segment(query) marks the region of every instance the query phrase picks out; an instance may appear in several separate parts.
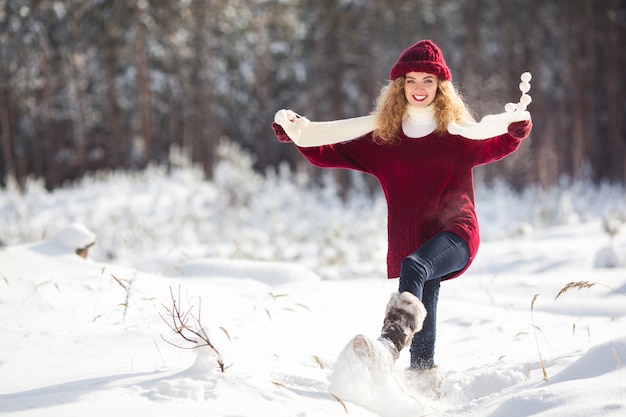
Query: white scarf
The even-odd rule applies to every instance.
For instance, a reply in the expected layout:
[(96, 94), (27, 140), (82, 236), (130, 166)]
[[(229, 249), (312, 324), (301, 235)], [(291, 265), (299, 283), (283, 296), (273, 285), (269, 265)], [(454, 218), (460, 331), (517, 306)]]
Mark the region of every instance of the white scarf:
[[(350, 141), (375, 130), (377, 126), (377, 114), (353, 118), (322, 122), (312, 122), (290, 110), (278, 110), (275, 116), (275, 122), (280, 125), (295, 144), (301, 147), (314, 147)], [(460, 123), (449, 123), (448, 132), (454, 135), (459, 135), (469, 139), (482, 140), (498, 136), (508, 132), (508, 127), (511, 123), (530, 119), (530, 113), (526, 111), (515, 111), (485, 116), (479, 123), (467, 120)], [(408, 116), (403, 122), (403, 131), (409, 138), (421, 138), (431, 133), (435, 130), (434, 109), (430, 106), (425, 109), (414, 108), (410, 105), (407, 111)]]

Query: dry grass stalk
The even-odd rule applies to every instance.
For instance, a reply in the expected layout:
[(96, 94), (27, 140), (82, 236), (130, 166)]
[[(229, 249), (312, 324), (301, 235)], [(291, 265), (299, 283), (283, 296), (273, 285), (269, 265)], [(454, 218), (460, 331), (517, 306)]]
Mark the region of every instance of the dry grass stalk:
[(337, 396), (334, 394), (330, 393), (330, 394), (343, 408), (346, 414), (349, 414), (346, 404)]
[(617, 365), (619, 375), (620, 385), (621, 385), (622, 376), (621, 369), (621, 361), (616, 348), (614, 346), (612, 349)]
[(126, 291), (128, 291), (128, 290), (127, 286), (123, 283), (121, 279), (117, 278), (115, 275), (111, 274), (111, 276), (114, 280), (120, 286)]
[(534, 316), (534, 304), (540, 294), (535, 294), (532, 300), (531, 305), (531, 317), (533, 328), (534, 335), (537, 349), (542, 370), (543, 376), (544, 381), (549, 382), (549, 380), (543, 359), (540, 351), (539, 346), (537, 335), (537, 330), (541, 330), (535, 325)]
[(555, 296), (555, 300), (560, 296), (570, 290), (573, 289), (581, 290), (582, 289), (590, 288), (596, 285), (601, 286), (611, 291), (623, 296), (626, 296), (626, 294), (620, 292), (616, 289), (598, 282), (590, 281), (582, 281), (578, 282), (571, 282), (561, 289), (557, 295)]
[[(301, 303), (292, 303), (294, 304), (287, 305), (280, 308), (279, 311), (288, 311), (293, 313), (297, 313), (299, 308), (307, 311), (311, 311), (307, 306)], [(283, 298), (289, 297), (289, 294), (276, 294), (269, 292), (268, 294), (274, 303), (276, 304), (280, 303)], [(266, 306), (263, 310), (271, 322), (273, 319), (272, 312)]]
[(123, 280), (119, 278), (112, 274), (110, 275), (118, 285), (124, 289), (125, 293), (125, 298), (124, 302), (119, 304), (120, 306), (124, 307), (122, 320), (125, 321), (129, 306), (131, 292), (131, 288), (133, 283), (133, 279), (127, 280)]
[(571, 282), (561, 289), (555, 297), (554, 300), (558, 299), (560, 296), (564, 294), (570, 290), (574, 289), (578, 290), (590, 288), (596, 285), (597, 285), (597, 283), (592, 281), (582, 281), (578, 282)]
[(313, 358), (317, 364), (320, 368), (320, 369), (324, 369), (324, 365), (320, 358), (316, 355), (313, 355)]

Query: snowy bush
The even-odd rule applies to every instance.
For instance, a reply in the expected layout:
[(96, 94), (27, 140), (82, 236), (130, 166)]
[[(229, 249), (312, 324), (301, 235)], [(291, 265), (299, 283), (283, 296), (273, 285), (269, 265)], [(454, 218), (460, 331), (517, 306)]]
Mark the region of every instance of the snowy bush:
[[(0, 226), (0, 240), (5, 246), (36, 241), (50, 237), (68, 224), (81, 223), (97, 235), (97, 243), (90, 251), (91, 257), (155, 271), (173, 268), (188, 258), (205, 257), (297, 262), (328, 278), (343, 278), (374, 269), (377, 276), (385, 276), (386, 236), (386, 205), (381, 192), (372, 193), (356, 179), (357, 186), (342, 199), (331, 171), (324, 171), (321, 184), (315, 184), (304, 171), (293, 171), (284, 164), (261, 175), (253, 170), (254, 158), (236, 145), (225, 141), (219, 148), (220, 161), (216, 167), (213, 181), (205, 180), (202, 170), (188, 164), (180, 151), (171, 167), (151, 166), (141, 172), (104, 172), (88, 176), (64, 188), (48, 192), (40, 181), (29, 180), (23, 193), (10, 186), (0, 191), (0, 213), (4, 221)], [(483, 241), (525, 236), (540, 228), (603, 218), (610, 207), (617, 213), (626, 213), (626, 201), (623, 188), (605, 185), (596, 187), (582, 183), (548, 190), (528, 189), (518, 194), (501, 181), (489, 187), (477, 183), (476, 200)]]

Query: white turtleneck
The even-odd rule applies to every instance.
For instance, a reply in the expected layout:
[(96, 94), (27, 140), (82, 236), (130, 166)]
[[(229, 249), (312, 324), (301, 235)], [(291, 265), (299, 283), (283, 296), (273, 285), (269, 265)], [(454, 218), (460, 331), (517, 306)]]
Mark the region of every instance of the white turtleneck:
[(404, 134), (410, 138), (419, 138), (427, 136), (435, 130), (436, 126), (435, 117), (434, 118), (435, 110), (433, 106), (429, 106), (424, 108), (411, 105), (407, 105), (407, 117), (403, 120), (402, 127)]

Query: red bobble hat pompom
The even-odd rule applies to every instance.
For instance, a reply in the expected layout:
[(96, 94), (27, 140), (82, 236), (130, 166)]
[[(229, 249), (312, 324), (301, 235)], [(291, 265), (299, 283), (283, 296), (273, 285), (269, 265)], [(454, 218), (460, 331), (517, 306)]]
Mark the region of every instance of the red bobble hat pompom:
[(452, 76), (450, 71), (446, 64), (441, 51), (434, 43), (429, 40), (423, 40), (418, 42), (403, 52), (396, 63), (392, 68), (390, 72), (390, 79), (394, 80), (405, 75), (409, 72), (425, 72), (431, 74), (437, 75), (440, 80), (451, 80)]

